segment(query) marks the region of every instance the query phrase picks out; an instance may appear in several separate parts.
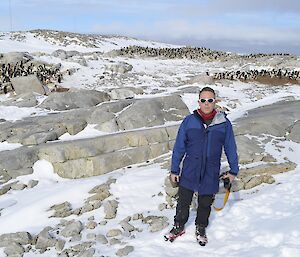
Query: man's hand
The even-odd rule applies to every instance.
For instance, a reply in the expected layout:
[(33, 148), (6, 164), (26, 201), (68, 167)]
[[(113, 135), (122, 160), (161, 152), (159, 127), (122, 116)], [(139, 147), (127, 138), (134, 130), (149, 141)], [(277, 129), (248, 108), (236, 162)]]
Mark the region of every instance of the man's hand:
[(235, 178), (235, 176), (229, 173), (229, 172), (223, 176), (223, 180), (225, 178), (229, 178), (231, 184)]
[(178, 183), (180, 178), (180, 176), (178, 175), (176, 175), (172, 173), (170, 174), (171, 180), (173, 183)]

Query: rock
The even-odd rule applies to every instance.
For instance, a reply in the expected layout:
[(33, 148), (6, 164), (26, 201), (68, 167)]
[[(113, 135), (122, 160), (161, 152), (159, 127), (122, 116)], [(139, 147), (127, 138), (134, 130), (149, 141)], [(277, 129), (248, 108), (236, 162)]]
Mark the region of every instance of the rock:
[(54, 51), (54, 53), (53, 51), (51, 55), (55, 57), (59, 58), (63, 60), (68, 58), (67, 52), (66, 51), (61, 49), (58, 49)]
[(62, 251), (65, 245), (66, 241), (61, 239), (58, 239), (56, 243), (55, 248), (57, 251)]
[(11, 170), (10, 169), (9, 173), (12, 178), (16, 178), (20, 176), (28, 175), (33, 173), (33, 169), (31, 168), (23, 168), (25, 169)]
[(40, 181), (34, 180), (30, 180), (28, 183), (27, 187), (30, 188), (32, 188), (36, 186), (39, 182)]
[(11, 185), (9, 184), (7, 185), (5, 185), (0, 188), (0, 195), (4, 195), (5, 194), (11, 189)]
[(56, 256), (60, 257), (69, 257), (69, 253), (68, 255), (67, 251), (64, 251), (62, 252)]
[(86, 204), (80, 209), (79, 215), (83, 214), (84, 213), (89, 212), (96, 209), (100, 208), (102, 204), (101, 205), (101, 201), (95, 201), (91, 203), (91, 202), (84, 203)]
[(118, 125), (116, 121), (116, 118), (114, 114), (103, 110), (103, 108), (96, 108), (87, 119), (88, 123), (93, 124), (98, 124), (95, 128), (102, 131), (107, 132), (115, 132), (119, 130)]
[(94, 233), (89, 233), (86, 235), (86, 239), (88, 240), (92, 240), (92, 241), (96, 240), (96, 234)]
[(129, 222), (131, 221), (131, 216), (127, 216), (127, 217), (122, 220), (122, 221)]
[(65, 237), (70, 237), (75, 236), (79, 234), (80, 234), (83, 229), (83, 226), (81, 222), (79, 221), (75, 221), (73, 220), (61, 231), (61, 235)]
[(246, 189), (250, 189), (263, 183), (268, 183), (270, 184), (275, 182), (275, 180), (272, 176), (268, 175), (260, 175), (262, 176), (257, 176), (253, 177), (247, 182), (245, 184), (244, 188)]
[(109, 244), (112, 245), (121, 244), (121, 240), (120, 240), (116, 238), (112, 238), (111, 240), (110, 238)]
[(17, 183), (19, 184), (13, 184), (11, 187), (11, 189), (16, 190), (22, 190), (26, 188), (27, 186), (26, 185), (22, 183)]
[(75, 242), (83, 240), (82, 239), (82, 235), (81, 234), (77, 234), (77, 235), (72, 236), (69, 241), (70, 242)]
[(96, 219), (94, 218), (96, 217), (92, 216), (87, 219), (90, 221), (92, 221)]
[(33, 57), (27, 53), (23, 52), (11, 52), (7, 53), (3, 53), (0, 59), (0, 63), (4, 63), (8, 64), (8, 63), (12, 64), (16, 64), (17, 62), (21, 62), (25, 63), (33, 59)]
[(94, 256), (95, 252), (95, 249), (93, 248), (91, 248), (89, 249), (79, 253), (78, 257), (90, 257)]
[(44, 132), (36, 133), (24, 138), (22, 141), (22, 144), (25, 145), (36, 145), (48, 142), (49, 141), (54, 141), (58, 139), (58, 138), (57, 134), (53, 131), (49, 131), (51, 132)]
[(288, 134), (286, 138), (295, 142), (300, 143), (300, 124), (299, 119), (296, 123), (291, 126), (291, 130), (289, 134)]
[(265, 175), (261, 176), (263, 177), (263, 182), (268, 184), (272, 184), (275, 183), (275, 179), (270, 175)]
[(0, 103), (2, 105), (9, 106), (24, 107), (33, 107), (37, 105), (38, 104), (37, 97), (40, 95), (33, 92), (27, 92), (29, 93), (20, 94), (16, 96), (15, 96), (8, 100)]
[(144, 218), (143, 219), (143, 223), (146, 223), (150, 225), (149, 227), (149, 231), (151, 232), (155, 232), (159, 231), (163, 229), (169, 225), (168, 220), (166, 217), (162, 216), (155, 216), (151, 215)]
[(71, 247), (70, 249), (76, 252), (81, 252), (85, 251), (90, 248), (91, 248), (94, 243), (90, 242), (84, 242), (79, 244), (78, 244)]
[(97, 227), (97, 223), (94, 221), (89, 221), (86, 226), (87, 229), (95, 229)]
[(109, 192), (109, 186), (105, 183), (98, 185), (91, 189), (88, 193), (91, 194), (96, 194), (104, 192)]
[(108, 242), (108, 241), (104, 235), (100, 234), (99, 233), (96, 237), (96, 241), (97, 241), (103, 244), (107, 244)]
[[(28, 170), (25, 168), (32, 168), (33, 165), (38, 159), (35, 149), (25, 147), (21, 147), (10, 151), (4, 151), (0, 152), (0, 170), (6, 170), (10, 176), (10, 171), (23, 171), (27, 172), (23, 175), (28, 175)], [(10, 160), (14, 160), (13, 162)]]
[(57, 240), (50, 235), (49, 230), (52, 229), (47, 227), (38, 234), (37, 241), (35, 245), (35, 248), (38, 249), (47, 249), (49, 247), (54, 247), (56, 245), (57, 241)]
[[(189, 81), (186, 82), (190, 84), (196, 83), (200, 83), (205, 85), (209, 84), (207, 85), (213, 85), (214, 83), (214, 79), (210, 76), (205, 75), (201, 74), (202, 75), (197, 75), (192, 77)], [(199, 93), (199, 88), (198, 91)]]
[(105, 219), (112, 219), (116, 217), (117, 210), (118, 204), (119, 203), (115, 200), (109, 200), (111, 201), (107, 201), (104, 205)]
[(30, 93), (34, 92), (43, 95), (46, 93), (44, 87), (36, 75), (29, 75), (27, 76), (15, 77), (11, 78), (11, 82), (13, 86), (16, 93), (19, 94)]
[(124, 221), (122, 221), (119, 223), (124, 230), (125, 231), (131, 232), (135, 230), (135, 227), (127, 222), (123, 220)]
[(133, 215), (132, 219), (134, 220), (143, 219), (143, 214), (137, 213)]
[(240, 179), (235, 179), (232, 184), (231, 191), (236, 192), (244, 189), (244, 185), (243, 181), (239, 180)]
[(160, 206), (157, 208), (161, 211), (165, 210), (167, 208), (167, 204), (166, 203), (162, 203), (158, 205)]
[(134, 251), (134, 247), (132, 246), (126, 246), (123, 248), (119, 249), (116, 253), (117, 256), (126, 256), (130, 253)]
[[(19, 244), (23, 245), (30, 244), (32, 240), (32, 237), (30, 233), (26, 232), (19, 232), (15, 233), (11, 233), (5, 234), (0, 235), (0, 244), (6, 242), (10, 243), (11, 242), (19, 243)], [(4, 243), (3, 245), (5, 245)]]
[(150, 99), (145, 99), (134, 102), (131, 106), (127, 108), (120, 113), (117, 118), (117, 122), (121, 130), (129, 130), (137, 128), (146, 127), (150, 127), (154, 126), (163, 125), (168, 121), (179, 121), (183, 119), (189, 112), (188, 108), (182, 101), (180, 96), (174, 95), (154, 98)]
[(87, 126), (87, 122), (84, 120), (76, 120), (72, 121), (69, 121), (63, 122), (63, 124), (66, 128), (68, 133), (71, 135), (75, 135), (81, 131)]
[(49, 217), (59, 217), (63, 218), (72, 215), (72, 208), (70, 203), (68, 202), (63, 202), (63, 203), (51, 206), (49, 209), (50, 210), (54, 210), (54, 214)]
[(108, 223), (106, 222), (108, 221), (104, 220), (100, 222), (99, 221), (99, 225), (104, 226)]
[(12, 242), (8, 246), (4, 248), (4, 253), (8, 256), (16, 255), (20, 255), (22, 256), (24, 254), (25, 250), (21, 244), (20, 243)]
[[(295, 125), (295, 121), (300, 119), (300, 113), (296, 110), (299, 110), (300, 106), (300, 101), (283, 101), (273, 104), (262, 107), (249, 111), (247, 117), (240, 118), (236, 124), (235, 128), (236, 134), (245, 134), (256, 135), (267, 134), (279, 137), (284, 137), (287, 131), (289, 131)], [(276, 119), (273, 118), (276, 117)]]
[(108, 192), (101, 192), (103, 193), (98, 193), (92, 196), (87, 199), (89, 201), (93, 201), (97, 200), (102, 201), (109, 197), (110, 195), (110, 193)]
[(122, 74), (124, 74), (132, 70), (133, 66), (125, 62), (120, 62), (117, 64), (110, 65), (110, 66), (106, 68), (109, 70), (113, 73)]
[(112, 100), (129, 99), (135, 98), (134, 97), (135, 95), (133, 91), (129, 89), (125, 88), (118, 88), (114, 89), (111, 89), (108, 93), (110, 96)]
[(122, 231), (119, 229), (112, 229), (108, 231), (106, 235), (106, 237), (114, 237), (118, 236), (122, 234)]
[(42, 108), (54, 110), (58, 111), (69, 110), (79, 108), (83, 108), (95, 106), (102, 102), (109, 101), (110, 99), (109, 95), (106, 93), (94, 90), (77, 90), (79, 91), (57, 92), (51, 93), (48, 97), (40, 106)]
[(83, 57), (82, 57), (77, 60), (75, 61), (78, 63), (83, 66), (87, 67), (88, 65), (86, 59)]
[(250, 139), (247, 137), (243, 135), (238, 135), (234, 138), (236, 138), (236, 142), (238, 147), (239, 163), (242, 164), (246, 164), (261, 161), (263, 157), (263, 155), (264, 149), (260, 147), (258, 142), (254, 139)]

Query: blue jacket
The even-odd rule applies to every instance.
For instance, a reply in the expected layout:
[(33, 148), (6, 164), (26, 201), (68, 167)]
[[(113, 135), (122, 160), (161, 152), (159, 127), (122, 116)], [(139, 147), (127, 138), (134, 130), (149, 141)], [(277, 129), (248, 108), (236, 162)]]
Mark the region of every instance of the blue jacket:
[[(221, 158), (223, 147), (230, 167), (230, 173), (236, 176), (239, 170), (237, 150), (231, 122), (227, 119), (225, 114), (218, 111), (208, 128), (198, 113), (195, 111), (194, 113), (187, 116), (180, 125), (173, 150), (172, 159), (171, 171), (173, 174), (180, 175), (180, 179), (179, 184), (186, 188), (203, 195), (214, 194), (218, 192), (219, 188), (219, 177), (221, 162)], [(182, 168), (181, 170), (181, 163), (183, 159)]]

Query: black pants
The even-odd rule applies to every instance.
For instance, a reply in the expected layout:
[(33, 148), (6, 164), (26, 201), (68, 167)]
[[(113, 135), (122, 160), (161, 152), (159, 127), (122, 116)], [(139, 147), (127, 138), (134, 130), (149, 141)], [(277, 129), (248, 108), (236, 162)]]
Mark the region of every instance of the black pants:
[[(175, 224), (184, 225), (188, 220), (189, 216), (189, 212), (190, 206), (194, 192), (181, 186), (179, 187), (178, 196), (179, 196), (176, 209), (176, 214), (174, 218), (174, 220)], [(197, 216), (195, 222), (196, 225), (201, 225), (205, 227), (207, 227), (209, 222), (209, 218), (211, 210), (211, 206), (214, 198), (214, 195), (198, 195), (198, 201)]]

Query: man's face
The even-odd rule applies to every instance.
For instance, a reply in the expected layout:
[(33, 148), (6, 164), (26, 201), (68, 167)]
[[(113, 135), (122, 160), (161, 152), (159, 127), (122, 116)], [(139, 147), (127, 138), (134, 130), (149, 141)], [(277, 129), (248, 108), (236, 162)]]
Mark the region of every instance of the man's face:
[[(200, 99), (198, 100), (199, 106), (203, 113), (208, 114), (212, 112), (215, 107), (215, 96), (212, 92), (206, 91), (205, 91), (200, 94)], [(210, 103), (211, 100), (208, 99), (214, 99), (213, 102)], [(206, 99), (207, 100), (203, 103), (204, 100), (202, 99)]]

